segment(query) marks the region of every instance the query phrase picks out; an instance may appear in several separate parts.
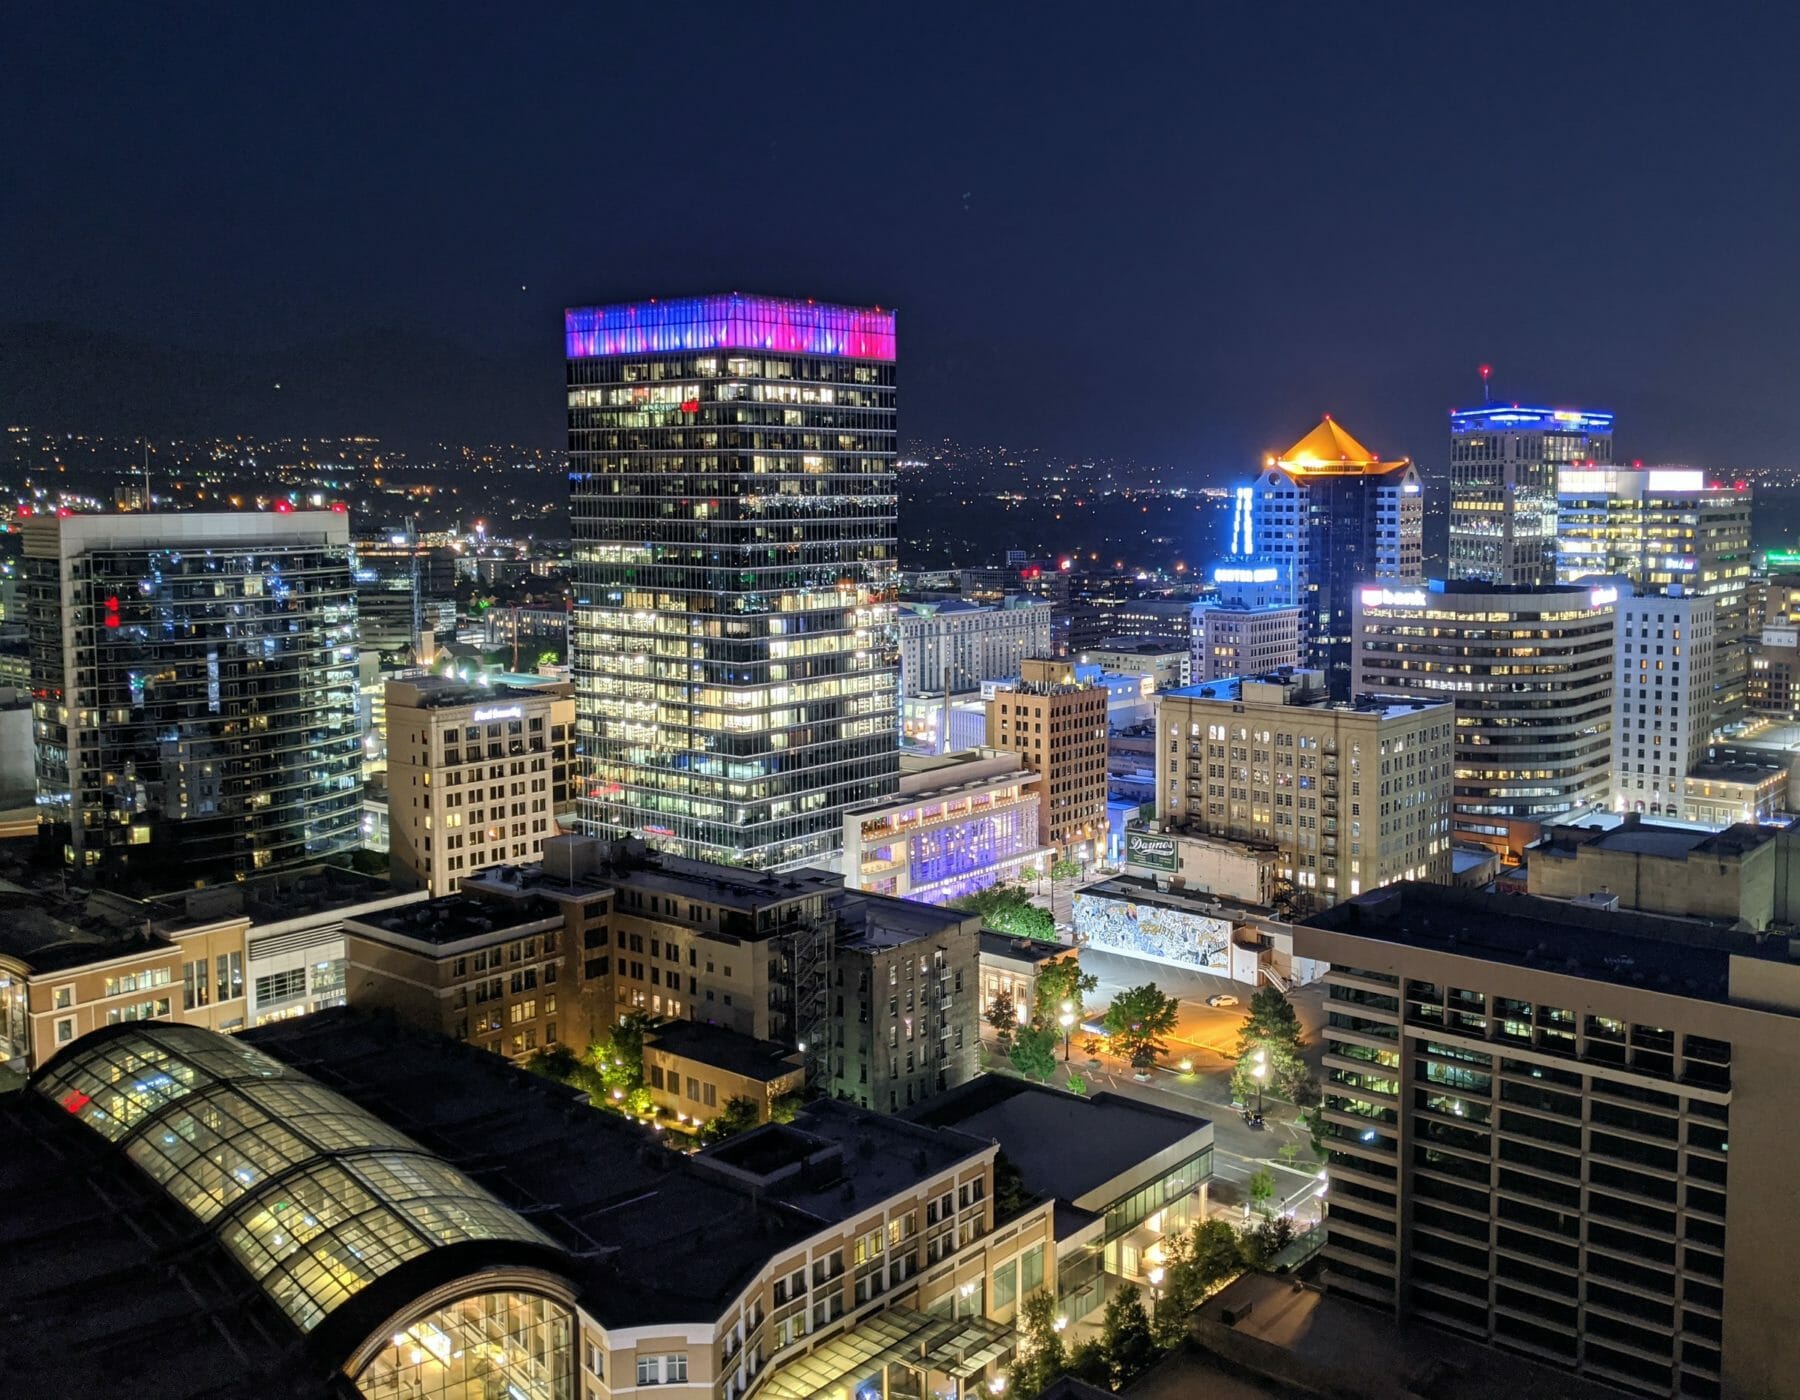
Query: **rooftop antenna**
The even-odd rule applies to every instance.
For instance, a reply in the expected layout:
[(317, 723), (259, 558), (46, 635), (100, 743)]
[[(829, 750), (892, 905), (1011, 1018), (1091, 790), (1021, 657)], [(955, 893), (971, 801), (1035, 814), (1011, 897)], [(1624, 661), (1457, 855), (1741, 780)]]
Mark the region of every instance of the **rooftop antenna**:
[(141, 439), (144, 486), (144, 499), (143, 510), (149, 514), (153, 509), (151, 494), (149, 459), (148, 455), (148, 439)]
[(1479, 373), (1482, 381), (1484, 406), (1490, 403), (1490, 388), (1491, 366), (1483, 363), (1479, 368)]

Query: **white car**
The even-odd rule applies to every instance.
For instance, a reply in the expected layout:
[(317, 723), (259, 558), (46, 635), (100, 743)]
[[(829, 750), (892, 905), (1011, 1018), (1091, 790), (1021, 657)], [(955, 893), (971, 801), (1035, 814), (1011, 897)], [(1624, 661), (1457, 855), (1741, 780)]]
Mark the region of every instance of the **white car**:
[(1226, 993), (1212, 995), (1206, 999), (1206, 1003), (1209, 1007), (1218, 1008), (1226, 1008), (1237, 1007), (1240, 1003), (1237, 995)]

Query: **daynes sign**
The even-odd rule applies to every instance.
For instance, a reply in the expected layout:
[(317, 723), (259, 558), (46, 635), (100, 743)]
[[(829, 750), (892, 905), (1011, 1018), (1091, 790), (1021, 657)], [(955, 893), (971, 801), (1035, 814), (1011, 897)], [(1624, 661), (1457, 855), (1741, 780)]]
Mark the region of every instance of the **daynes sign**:
[(1177, 869), (1177, 850), (1175, 837), (1128, 830), (1126, 838), (1126, 863), (1170, 871)]

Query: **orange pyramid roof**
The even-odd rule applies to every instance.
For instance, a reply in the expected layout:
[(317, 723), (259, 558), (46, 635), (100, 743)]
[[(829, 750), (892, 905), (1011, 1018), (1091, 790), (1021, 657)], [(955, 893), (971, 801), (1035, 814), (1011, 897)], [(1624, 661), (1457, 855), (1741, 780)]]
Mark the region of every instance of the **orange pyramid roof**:
[(1273, 461), (1273, 465), (1293, 474), (1382, 474), (1408, 465), (1408, 459), (1381, 460), (1327, 415), (1321, 423)]

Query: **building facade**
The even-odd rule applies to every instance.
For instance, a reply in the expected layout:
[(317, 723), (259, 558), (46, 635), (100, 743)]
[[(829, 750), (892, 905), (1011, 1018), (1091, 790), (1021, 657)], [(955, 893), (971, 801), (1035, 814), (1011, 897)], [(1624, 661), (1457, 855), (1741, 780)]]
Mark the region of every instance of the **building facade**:
[(1558, 498), (1560, 470), (1573, 464), (1611, 465), (1613, 414), (1491, 404), (1450, 413), (1449, 577), (1519, 587), (1535, 587), (1558, 582)]
[(559, 832), (558, 816), (570, 814), (575, 742), (575, 704), (572, 684), (548, 680), (534, 686), (522, 676), (498, 685), (473, 685), (447, 677), (427, 676), (386, 683), (390, 869), (399, 889), (426, 889), (433, 897), (454, 893), (463, 877), (490, 864), (531, 862), (540, 857), (543, 841)]
[(1626, 468), (1566, 467), (1559, 474), (1559, 582), (1573, 583), (1598, 576), (1627, 578), (1639, 593), (1661, 592), (1673, 585), (1714, 600), (1716, 637), (1714, 696), (1710, 725), (1715, 729), (1741, 720), (1746, 706), (1751, 646), (1757, 635), (1751, 613), (1750, 590), (1756, 560), (1750, 537), (1752, 494), (1747, 486), (1709, 486), (1702, 471), (1685, 468)]
[(898, 660), (893, 597), (897, 514), (893, 311), (733, 295), (572, 309), (566, 315), (575, 605), (572, 650), (583, 758), (580, 820), (592, 833), (638, 837), (672, 854), (768, 867), (797, 865), (834, 853), (846, 806), (892, 792), (897, 778)]
[(1191, 647), (1191, 683), (1200, 684), (1230, 677), (1265, 675), (1301, 664), (1301, 609), (1296, 605), (1245, 606), (1222, 603), (1194, 605)]
[(1111, 637), (1082, 652), (1079, 659), (1082, 664), (1099, 666), (1103, 672), (1119, 675), (1148, 677), (1155, 692), (1178, 688), (1190, 683), (1192, 664), (1192, 639), (1176, 642), (1138, 637)]
[(976, 690), (982, 682), (1018, 674), (1025, 659), (1051, 655), (1052, 602), (1041, 598), (1014, 595), (990, 606), (955, 598), (941, 601), (903, 601), (897, 606), (902, 698), (906, 699)]
[(361, 749), (356, 712), (355, 600), (349, 576), (347, 515), (336, 512), (48, 517), (25, 522), (39, 801), (43, 826), (73, 874), (85, 879), (154, 881), (160, 887), (189, 880), (230, 878), (347, 853), (357, 846), (361, 799)]
[(1325, 671), (1332, 694), (1341, 699), (1349, 695), (1352, 616), (1356, 587), (1373, 580), (1419, 580), (1423, 567), (1423, 501), (1420, 475), (1408, 459), (1382, 460), (1328, 418), (1284, 453), (1270, 458), (1256, 485), (1238, 489), (1231, 544), (1235, 568), (1274, 567), (1290, 591), (1285, 599), (1301, 607), (1307, 666)]
[(1763, 586), (1759, 638), (1751, 650), (1747, 680), (1747, 709), (1753, 713), (1788, 719), (1800, 718), (1800, 574), (1785, 572), (1773, 574)]
[(1617, 656), (1612, 758), (1612, 804), (1614, 809), (1689, 820), (1686, 798), (1688, 774), (1705, 756), (1714, 692), (1716, 610), (1712, 599), (1687, 594), (1677, 584), (1666, 594), (1620, 598), (1616, 606)]
[(1324, 1114), (1331, 1204), (1325, 1255), (1331, 1285), (1393, 1311), (1552, 1360), (1569, 1369), (1652, 1396), (1771, 1396), (1789, 1393), (1800, 1362), (1800, 1340), (1788, 1322), (1784, 1279), (1800, 1238), (1800, 1215), (1789, 1192), (1791, 1066), (1800, 1051), (1800, 969), (1786, 946), (1679, 921), (1408, 884), (1323, 913), (1295, 928), (1296, 948), (1328, 963)]
[(1618, 583), (1521, 589), (1471, 582), (1432, 582), (1427, 588), (1363, 588), (1358, 598), (1355, 693), (1454, 701), (1456, 716), (1454, 805), (1456, 839), (1517, 854), (1524, 830), (1547, 817), (1610, 803), (1613, 750), (1615, 615), (1621, 589)]
[(1268, 677), (1221, 681), (1163, 695), (1158, 703), (1159, 784), (1156, 819), (1177, 831), (1273, 845), (1279, 852), (1276, 876), (1306, 902), (1328, 904), (1400, 879), (1448, 880), (1450, 868), (1452, 709), (1441, 698), (1343, 704), (1329, 700), (1321, 672), (1301, 670)]
[(897, 796), (852, 808), (845, 814), (844, 865), (846, 883), (853, 888), (943, 904), (989, 886), (1016, 881), (1026, 869), (1046, 868), (1054, 850), (1040, 842), (1041, 775), (1026, 766), (1020, 753), (983, 748), (932, 760), (904, 756)]
[(1039, 775), (1039, 843), (1073, 859), (1098, 855), (1106, 839), (1108, 692), (1103, 686), (1079, 682), (1070, 663), (1034, 659), (1025, 663), (1019, 682), (996, 691), (988, 706), (987, 746), (1020, 754), (1028, 768)]

